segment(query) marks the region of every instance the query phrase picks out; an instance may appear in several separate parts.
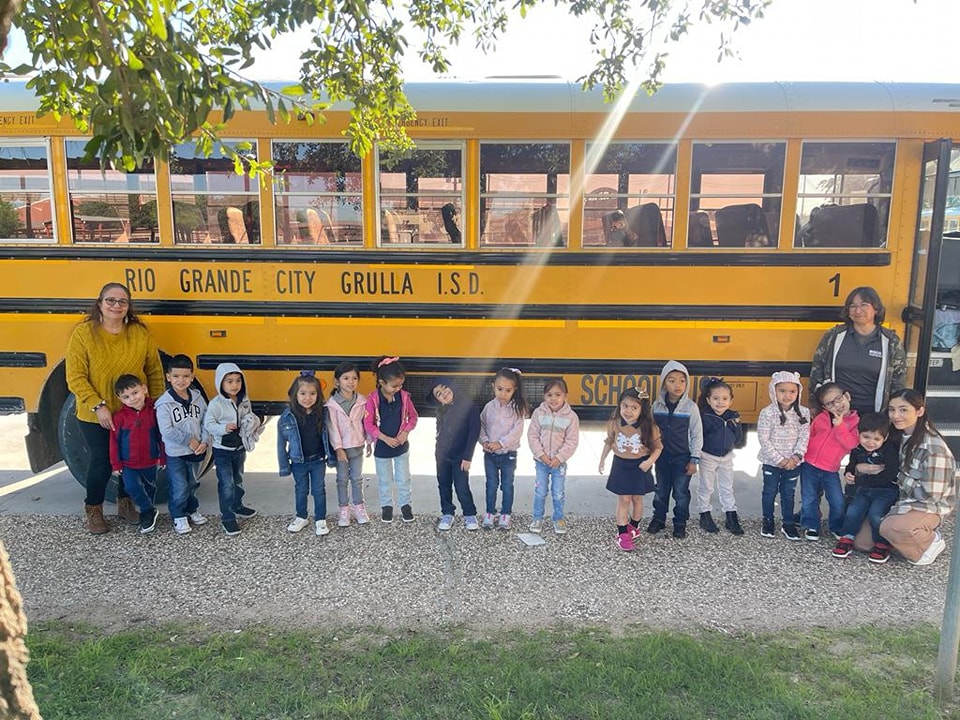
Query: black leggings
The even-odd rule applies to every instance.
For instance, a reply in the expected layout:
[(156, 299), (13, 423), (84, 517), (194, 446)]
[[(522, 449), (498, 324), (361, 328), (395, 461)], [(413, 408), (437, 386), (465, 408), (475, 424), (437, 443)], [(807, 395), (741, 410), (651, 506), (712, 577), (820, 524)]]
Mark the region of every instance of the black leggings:
[[(85, 504), (90, 505), (101, 505), (104, 501), (106, 488), (112, 474), (109, 450), (110, 432), (97, 423), (80, 421), (78, 423), (89, 451), (89, 462), (85, 479), (86, 495)], [(118, 487), (118, 499), (127, 495), (121, 483)]]

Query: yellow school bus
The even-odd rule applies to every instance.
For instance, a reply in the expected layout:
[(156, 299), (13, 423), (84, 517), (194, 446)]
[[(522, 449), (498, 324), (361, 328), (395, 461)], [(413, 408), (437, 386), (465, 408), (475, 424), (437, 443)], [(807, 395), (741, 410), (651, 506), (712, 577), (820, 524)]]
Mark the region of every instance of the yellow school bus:
[(347, 114), (334, 107), (324, 124), (270, 124), (264, 111), (239, 112), (228, 124), (223, 142), (275, 165), (268, 183), (237, 175), (222, 154), (199, 158), (189, 143), (133, 173), (101, 170), (83, 159), (83, 139), (69, 121), (36, 116), (36, 98), (15, 82), (0, 86), (0, 367), (0, 409), (29, 414), (28, 450), (35, 470), (69, 454), (76, 435), (57, 428), (69, 419), (63, 364), (66, 339), (105, 282), (124, 282), (163, 351), (191, 355), (208, 390), (217, 363), (233, 360), (245, 370), (259, 412), (277, 413), (295, 371), (313, 368), (330, 384), (332, 368), (345, 358), (365, 366), (381, 353), (401, 356), (416, 401), (433, 375), (456, 375), (483, 400), (495, 369), (505, 365), (523, 369), (528, 398), (538, 402), (544, 377), (564, 376), (572, 404), (584, 417), (606, 416), (621, 390), (635, 384), (656, 393), (661, 366), (670, 358), (685, 362), (694, 376), (722, 375), (736, 388), (735, 406), (749, 423), (767, 402), (767, 378), (778, 369), (808, 373), (813, 350), (853, 287), (873, 285), (887, 304), (887, 322), (904, 337), (912, 363), (910, 382), (925, 388), (928, 367), (943, 368), (945, 350), (932, 341), (940, 297), (960, 282), (957, 255), (942, 234), (947, 182), (959, 156), (950, 139), (960, 138), (960, 86), (807, 83), (667, 86), (651, 98), (641, 92), (612, 106), (566, 82), (505, 81), (412, 84), (406, 89), (417, 114), (407, 129), (417, 148), (400, 156), (378, 151), (357, 159), (343, 140)]

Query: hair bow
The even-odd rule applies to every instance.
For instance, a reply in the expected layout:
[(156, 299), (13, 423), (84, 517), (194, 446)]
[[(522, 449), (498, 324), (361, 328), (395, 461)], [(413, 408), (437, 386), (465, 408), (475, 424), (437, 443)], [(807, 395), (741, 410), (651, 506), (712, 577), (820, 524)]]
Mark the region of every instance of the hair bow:
[(511, 367), (507, 368), (516, 374), (516, 375), (521, 376), (522, 374), (521, 370), (517, 368), (513, 367)]
[(316, 374), (314, 370), (301, 370), (299, 374), (301, 378), (302, 377), (315, 377), (315, 373)]
[(382, 367), (385, 365), (391, 364), (399, 361), (400, 357), (386, 357), (379, 361), (377, 367)]

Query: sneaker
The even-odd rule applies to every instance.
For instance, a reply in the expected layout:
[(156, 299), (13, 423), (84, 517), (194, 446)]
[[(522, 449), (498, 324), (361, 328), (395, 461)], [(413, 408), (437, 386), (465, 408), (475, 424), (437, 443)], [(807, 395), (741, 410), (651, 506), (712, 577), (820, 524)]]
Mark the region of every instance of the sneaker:
[(639, 526), (628, 522), (627, 529), (634, 541), (636, 541), (640, 538), (641, 534), (641, 530)]
[(700, 513), (699, 525), (701, 529), (708, 533), (718, 533), (719, 529), (713, 519), (710, 511)]
[(832, 552), (833, 557), (840, 559), (849, 557), (853, 551), (853, 538), (841, 537)]
[(475, 515), (471, 516), (465, 516), (464, 520), (465, 524), (465, 529), (469, 531), (476, 531), (480, 529), (480, 526)]
[(739, 521), (738, 513), (735, 511), (727, 511), (725, 514), (725, 527), (731, 534), (738, 535), (743, 535), (744, 533)]
[(818, 529), (809, 528), (804, 531), (804, 539), (808, 541), (816, 542), (820, 540), (820, 533)]
[(940, 533), (936, 532), (932, 543), (917, 561), (908, 561), (915, 566), (924, 566), (929, 565), (934, 562), (939, 555), (945, 548), (945, 543)]
[(536, 534), (540, 534), (542, 529), (543, 519), (533, 519), (529, 527), (529, 532)]
[(841, 533), (831, 532), (831, 534), (836, 541), (840, 541), (842, 537), (844, 537)]
[(629, 552), (635, 550), (634, 540), (632, 535), (629, 531), (618, 534), (616, 543), (619, 548), (624, 551)]
[(241, 530), (236, 520), (229, 520), (225, 521), (222, 521), (221, 525), (226, 535), (231, 537), (240, 534)]
[(188, 518), (190, 522), (194, 525), (199, 526), (206, 524), (209, 520), (197, 510), (191, 513), (189, 513)]
[(440, 520), (437, 527), (438, 531), (449, 531), (454, 523), (454, 515), (443, 515)]
[(234, 510), (234, 514), (241, 519), (249, 519), (255, 517), (257, 514), (257, 510), (241, 505), (240, 507)]
[(139, 513), (139, 532), (142, 534), (147, 534), (152, 532), (155, 528), (159, 512), (154, 508), (149, 509), (151, 510)]
[(363, 503), (352, 506), (352, 509), (354, 517), (359, 525), (367, 524), (371, 521)]
[(553, 521), (553, 525), (555, 534), (560, 535), (568, 533), (568, 525), (566, 520), (561, 518), (561, 519)]
[(191, 527), (187, 517), (180, 517), (173, 520), (174, 531), (178, 534), (183, 535), (191, 532)]
[(409, 504), (405, 504), (401, 506), (401, 511), (402, 521), (405, 523), (410, 523), (414, 521), (414, 517), (411, 505)]
[(393, 506), (382, 506), (381, 519), (382, 523), (393, 523)]
[(329, 534), (330, 530), (327, 524), (326, 520), (317, 520), (315, 523), (315, 534), (318, 536), (324, 536)]
[(491, 513), (485, 513), (482, 520), (482, 525), (483, 529), (492, 529), (494, 526), (494, 515)]
[(801, 539), (800, 535), (795, 524), (784, 524), (781, 529), (781, 531), (788, 540), (793, 541), (800, 541)]
[(350, 506), (340, 506), (339, 508), (338, 519), (337, 523), (338, 527), (349, 527), (350, 523)]
[(499, 518), (498, 527), (502, 530), (511, 530), (511, 515), (507, 514), (501, 514)]
[(647, 533), (651, 534), (655, 534), (661, 531), (665, 528), (665, 522), (657, 518), (653, 518), (650, 522), (647, 528)]
[(872, 549), (868, 557), (869, 561), (878, 564), (884, 564), (889, 560), (891, 553), (891, 547), (885, 543), (876, 543)]
[(762, 537), (771, 538), (775, 538), (775, 525), (773, 520), (767, 519), (763, 519), (760, 533)]
[(287, 531), (291, 533), (295, 533), (299, 532), (309, 525), (309, 519), (304, 517), (295, 516), (291, 522), (287, 525)]
[(684, 539), (688, 536), (685, 529), (685, 525), (680, 525), (674, 524), (674, 527), (672, 535), (674, 539)]

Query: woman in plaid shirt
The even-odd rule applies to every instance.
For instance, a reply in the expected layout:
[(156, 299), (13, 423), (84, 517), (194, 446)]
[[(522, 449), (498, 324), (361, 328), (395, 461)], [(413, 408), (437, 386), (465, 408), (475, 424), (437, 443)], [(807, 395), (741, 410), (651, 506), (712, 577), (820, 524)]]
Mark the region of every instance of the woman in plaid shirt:
[(901, 389), (891, 394), (888, 409), (889, 417), (894, 428), (902, 433), (899, 476), (900, 496), (880, 525), (880, 532), (901, 555), (914, 565), (930, 565), (946, 547), (938, 528), (942, 518), (953, 511), (956, 503), (956, 466), (954, 458), (946, 443), (927, 416), (924, 396), (912, 389)]

